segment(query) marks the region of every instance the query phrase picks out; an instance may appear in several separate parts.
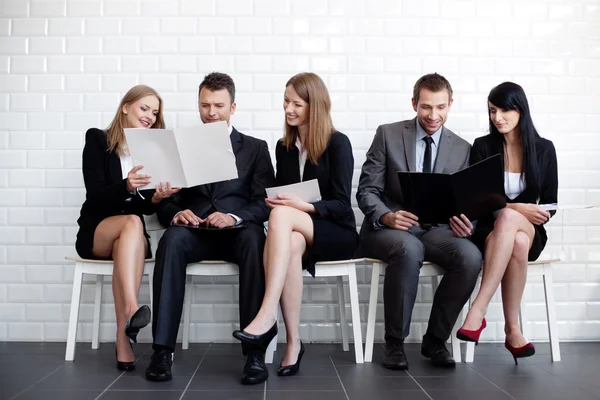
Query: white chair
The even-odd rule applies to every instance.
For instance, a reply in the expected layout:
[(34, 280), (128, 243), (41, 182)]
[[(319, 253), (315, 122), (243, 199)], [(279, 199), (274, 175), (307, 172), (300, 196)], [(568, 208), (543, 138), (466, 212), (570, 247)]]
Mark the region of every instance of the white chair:
[[(385, 275), (385, 270), (388, 265), (380, 260), (367, 258), (364, 260), (368, 264), (372, 264), (372, 271), (368, 312), (367, 329), (365, 345), (365, 362), (371, 362), (372, 358), (374, 342), (374, 335), (376, 320), (379, 284), (379, 279), (380, 275)], [(432, 292), (434, 295), (439, 283), (438, 278), (444, 275), (444, 270), (440, 267), (429, 262), (424, 262), (420, 272), (420, 277), (431, 277)], [(451, 338), (451, 342), (453, 355), (456, 362), (461, 362), (460, 342), (456, 337), (456, 332), (459, 328), (462, 320), (463, 309), (452, 331)]]
[[(558, 330), (556, 318), (556, 307), (555, 303), (553, 282), (552, 263), (561, 261), (558, 259), (551, 259), (547, 260), (540, 260), (528, 263), (527, 277), (536, 276), (542, 276), (545, 296), (546, 313), (548, 322), (548, 329), (549, 339), (551, 346), (551, 357), (553, 362), (557, 362), (561, 361), (558, 334)], [(465, 362), (473, 362), (474, 356), (475, 343), (471, 342), (467, 342)], [(523, 332), (525, 326), (522, 321), (527, 319), (523, 317), (523, 310), (521, 307), (519, 318), (520, 325)], [(475, 296), (478, 291), (474, 291), (473, 295), (469, 302), (470, 305)]]
[[(342, 332), (343, 351), (349, 351), (348, 329), (346, 321), (345, 308), (344, 286), (343, 277), (348, 277), (354, 339), (355, 345), (355, 357), (356, 363), (363, 363), (362, 335), (358, 299), (358, 290), (356, 274), (356, 264), (362, 262), (362, 259), (354, 260), (334, 261), (317, 263), (315, 277), (337, 277), (338, 301), (340, 312), (340, 324)], [(204, 261), (200, 263), (190, 264), (187, 268), (188, 279), (186, 283), (186, 290), (184, 298), (184, 320), (182, 349), (187, 349), (189, 345), (189, 333), (191, 309), (192, 276), (230, 276), (239, 274), (238, 267), (234, 264), (221, 261)], [(269, 345), (265, 357), (265, 363), (273, 363), (273, 354), (276, 348), (278, 337), (276, 336)], [(311, 276), (308, 272), (304, 270), (304, 276)]]
[[(77, 336), (79, 309), (80, 305), (83, 274), (96, 275), (93, 326), (92, 349), (98, 349), (99, 343), (99, 337), (103, 284), (104, 277), (113, 275), (113, 261), (94, 260), (66, 257), (67, 260), (75, 262), (75, 266), (73, 284), (68, 331), (65, 359), (67, 361), (73, 361), (75, 354), (75, 347)], [(154, 266), (154, 259), (145, 259), (144, 274), (150, 276)], [(152, 304), (152, 291), (150, 291), (150, 300)]]

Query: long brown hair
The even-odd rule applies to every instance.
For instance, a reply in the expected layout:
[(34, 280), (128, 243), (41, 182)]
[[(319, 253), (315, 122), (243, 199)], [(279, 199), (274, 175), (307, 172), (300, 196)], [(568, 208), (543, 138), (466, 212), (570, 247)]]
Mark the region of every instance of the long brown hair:
[[(303, 101), (304, 100), (308, 105), (308, 134), (303, 145), (307, 152), (307, 159), (316, 165), (318, 160), (325, 150), (328, 144), (331, 135), (335, 129), (333, 125), (330, 112), (331, 110), (331, 102), (327, 87), (321, 78), (317, 75), (313, 73), (300, 73), (290, 78), (286, 84), (286, 88), (291, 85)], [(286, 119), (285, 126), (285, 134), (283, 139), (283, 143), (289, 151), (294, 147), (299, 134), (298, 127), (289, 125)]]
[(159, 109), (154, 123), (150, 128), (164, 129), (165, 125), (163, 115), (163, 102), (157, 91), (150, 87), (145, 85), (138, 85), (131, 88), (123, 97), (120, 103), (114, 118), (110, 124), (106, 129), (108, 145), (108, 151), (115, 151), (120, 155), (122, 154), (123, 150), (122, 146), (125, 138), (123, 129), (128, 127), (126, 123), (126, 114), (122, 112), (125, 105), (130, 105), (147, 96), (154, 95), (159, 100)]

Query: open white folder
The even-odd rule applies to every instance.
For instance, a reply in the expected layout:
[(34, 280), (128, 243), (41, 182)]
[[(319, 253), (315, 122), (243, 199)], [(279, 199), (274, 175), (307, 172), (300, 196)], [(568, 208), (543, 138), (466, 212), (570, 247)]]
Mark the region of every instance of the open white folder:
[(210, 183), (238, 178), (237, 170), (226, 121), (222, 121), (188, 128), (162, 129), (125, 129), (125, 134), (131, 157), (135, 165), (144, 165), (140, 173), (152, 175), (152, 184), (139, 189), (150, 189), (160, 182), (171, 182), (171, 187), (190, 187)]
[(278, 195), (283, 194), (293, 195), (299, 197), (300, 199), (309, 203), (315, 202), (321, 200), (321, 196), (317, 178), (312, 180), (306, 181), (293, 184), (276, 187), (266, 188), (267, 197), (271, 199), (276, 199)]

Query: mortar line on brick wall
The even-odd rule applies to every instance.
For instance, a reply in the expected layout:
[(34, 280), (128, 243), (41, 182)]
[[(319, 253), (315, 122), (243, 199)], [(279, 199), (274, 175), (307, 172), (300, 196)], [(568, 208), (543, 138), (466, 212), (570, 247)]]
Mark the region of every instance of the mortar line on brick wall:
[(329, 355), (330, 360), (335, 371), (339, 381), (341, 385), (347, 400), (351, 400), (350, 399), (347, 392), (345, 387), (342, 381), (338, 371), (332, 358)]
[(211, 342), (202, 357), (193, 374), (192, 375), (185, 388), (179, 399), (180, 400), (182, 400), (184, 397), (196, 374), (199, 368), (209, 351), (212, 346), (212, 342)]
[(8, 400), (13, 400), (18, 398), (18, 397), (32, 389), (35, 386), (48, 378), (52, 375), (59, 370), (65, 366), (61, 365), (54, 370), (31, 385), (22, 391), (18, 393), (10, 399)]

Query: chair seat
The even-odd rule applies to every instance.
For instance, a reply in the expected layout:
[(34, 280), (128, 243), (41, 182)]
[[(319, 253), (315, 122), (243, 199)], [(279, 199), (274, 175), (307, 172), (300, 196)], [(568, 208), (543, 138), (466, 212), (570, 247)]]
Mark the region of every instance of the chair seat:
[[(65, 257), (65, 259), (70, 261), (87, 263), (102, 264), (113, 264), (113, 260), (105, 260), (87, 259), (75, 257)], [(149, 259), (145, 259), (145, 263), (155, 262), (155, 261), (154, 257)]]

